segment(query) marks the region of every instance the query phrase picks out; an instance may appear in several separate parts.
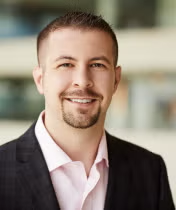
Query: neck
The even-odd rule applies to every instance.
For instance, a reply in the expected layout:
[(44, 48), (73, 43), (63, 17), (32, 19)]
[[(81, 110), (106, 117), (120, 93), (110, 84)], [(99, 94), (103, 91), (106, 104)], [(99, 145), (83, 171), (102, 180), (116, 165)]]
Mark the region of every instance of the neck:
[(96, 157), (97, 152), (100, 141), (103, 134), (104, 128), (104, 123), (97, 123), (97, 124), (86, 129), (82, 129), (74, 128), (67, 124), (58, 120), (54, 121), (49, 118), (46, 113), (45, 118), (45, 124), (46, 128), (55, 142), (73, 161), (80, 161), (84, 164), (87, 175), (88, 175), (92, 165)]

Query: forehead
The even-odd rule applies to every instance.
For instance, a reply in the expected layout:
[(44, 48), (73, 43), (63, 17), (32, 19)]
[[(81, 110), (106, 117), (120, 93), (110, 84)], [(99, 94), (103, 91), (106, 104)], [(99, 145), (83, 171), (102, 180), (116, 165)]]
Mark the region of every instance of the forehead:
[(43, 50), (44, 50), (47, 57), (47, 59), (53, 59), (62, 54), (67, 55), (75, 56), (79, 58), (95, 56), (108, 56), (108, 57), (113, 59), (113, 41), (109, 34), (106, 32), (98, 30), (94, 30), (69, 28), (64, 28), (50, 33), (49, 37), (47, 39), (43, 45)]

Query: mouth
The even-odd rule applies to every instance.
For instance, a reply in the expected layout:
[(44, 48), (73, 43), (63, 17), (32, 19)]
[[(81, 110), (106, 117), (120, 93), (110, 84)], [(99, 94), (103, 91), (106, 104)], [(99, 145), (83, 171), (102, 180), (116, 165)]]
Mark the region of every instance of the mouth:
[(92, 103), (96, 101), (96, 99), (84, 98), (80, 99), (82, 98), (66, 98), (66, 100), (67, 100), (74, 103), (84, 104), (88, 104)]

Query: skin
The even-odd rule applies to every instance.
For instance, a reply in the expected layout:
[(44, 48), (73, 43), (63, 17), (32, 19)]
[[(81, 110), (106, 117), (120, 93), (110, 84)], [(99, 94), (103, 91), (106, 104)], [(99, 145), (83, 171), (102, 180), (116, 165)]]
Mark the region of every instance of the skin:
[[(44, 123), (48, 131), (54, 140), (70, 157), (73, 161), (82, 161), (85, 167), (86, 173), (88, 174), (96, 156), (97, 151), (103, 132), (106, 113), (111, 101), (112, 97), (116, 90), (120, 80), (121, 68), (118, 66), (114, 67), (113, 42), (111, 38), (107, 33), (97, 30), (87, 30), (71, 28), (64, 28), (51, 33), (47, 39), (43, 41), (40, 51), (40, 60), (42, 65), (35, 68), (33, 72), (33, 76), (39, 93), (44, 95), (45, 99), (45, 110)], [(84, 104), (71, 101), (69, 99), (89, 99), (94, 100), (90, 103)]]

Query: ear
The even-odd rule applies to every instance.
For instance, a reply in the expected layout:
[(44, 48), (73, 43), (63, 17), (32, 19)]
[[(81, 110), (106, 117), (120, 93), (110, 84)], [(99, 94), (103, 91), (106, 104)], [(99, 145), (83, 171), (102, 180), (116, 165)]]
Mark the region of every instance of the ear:
[(114, 90), (114, 94), (116, 91), (118, 86), (121, 79), (121, 66), (117, 66), (115, 69), (115, 77)]
[(43, 88), (43, 71), (41, 67), (37, 66), (38, 67), (34, 68), (33, 73), (33, 78), (34, 80), (39, 93), (42, 94), (44, 93)]

